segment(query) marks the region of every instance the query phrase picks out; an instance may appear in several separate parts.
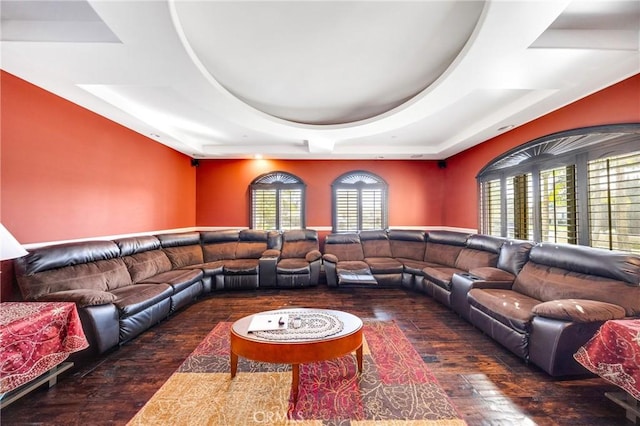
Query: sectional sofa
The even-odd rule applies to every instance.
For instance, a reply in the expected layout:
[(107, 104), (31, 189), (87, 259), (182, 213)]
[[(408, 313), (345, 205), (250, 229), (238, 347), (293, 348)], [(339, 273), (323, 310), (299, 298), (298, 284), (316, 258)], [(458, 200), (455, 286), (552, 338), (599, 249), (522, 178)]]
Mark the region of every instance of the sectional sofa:
[(527, 362), (531, 362), (553, 376), (579, 375), (587, 372), (573, 358), (573, 353), (590, 339), (606, 320), (640, 317), (640, 256), (576, 245), (539, 243), (534, 246), (531, 242), (445, 231), (390, 230), (362, 232), (358, 234), (329, 234), (325, 240), (323, 259), (329, 287), (356, 286), (380, 287), (401, 285), (426, 294), (452, 309), (465, 319)]
[(315, 231), (308, 230), (272, 232), (245, 229), (164, 234), (124, 238), (111, 241), (93, 241), (55, 245), (34, 249), (27, 255), (15, 261), (16, 276), (23, 298), (28, 301), (68, 301), (75, 302), (92, 351), (102, 353), (130, 340), (172, 313), (203, 295), (219, 289), (239, 290), (266, 287), (299, 287), (316, 285), (319, 277), (320, 263), (319, 241)]
[(233, 229), (227, 230), (164, 234), (57, 245), (34, 249), (26, 256), (15, 261), (17, 280), (25, 300), (62, 300), (76, 302), (92, 351), (101, 353), (126, 342), (200, 296), (221, 290), (307, 287), (319, 284), (322, 265), (329, 287), (403, 287), (429, 296), (448, 307), (521, 358), (538, 366), (554, 377), (587, 373), (571, 356), (606, 320), (640, 317), (640, 256), (580, 246), (529, 242), (482, 235), (447, 231), (385, 230), (326, 235), (322, 254), (317, 233), (309, 229), (278, 232)]

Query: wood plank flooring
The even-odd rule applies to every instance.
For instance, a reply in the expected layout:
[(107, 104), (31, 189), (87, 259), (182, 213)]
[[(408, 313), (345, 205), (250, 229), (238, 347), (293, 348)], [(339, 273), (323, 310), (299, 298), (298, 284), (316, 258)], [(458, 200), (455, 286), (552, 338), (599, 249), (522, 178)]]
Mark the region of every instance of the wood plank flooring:
[(348, 311), (364, 319), (393, 320), (402, 329), (433, 372), (469, 425), (620, 425), (633, 424), (626, 419), (623, 410), (605, 398), (604, 392), (617, 390), (601, 379), (591, 377), (567, 380), (554, 379), (534, 366), (526, 364), (445, 307), (427, 296), (404, 289), (333, 289), (322, 285), (310, 289), (218, 292), (204, 298), (176, 313), (129, 343), (97, 359), (79, 363), (51, 389), (41, 388), (2, 410), (0, 421), (3, 425), (32, 425), (41, 424), (72, 425), (125, 425), (219, 321), (233, 321), (255, 312), (283, 307), (317, 307)]

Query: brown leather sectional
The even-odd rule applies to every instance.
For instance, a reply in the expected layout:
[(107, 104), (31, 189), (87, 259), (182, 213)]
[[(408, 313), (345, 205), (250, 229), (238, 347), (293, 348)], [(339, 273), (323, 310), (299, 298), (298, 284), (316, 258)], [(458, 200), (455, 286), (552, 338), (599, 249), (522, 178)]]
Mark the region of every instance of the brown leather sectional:
[(260, 287), (298, 287), (316, 285), (320, 274), (321, 258), (317, 233), (311, 230), (276, 232), (249, 230), (220, 230), (143, 236), (118, 239), (111, 241), (92, 241), (55, 245), (30, 250), (29, 254), (15, 261), (16, 276), (23, 298), (29, 301), (75, 301), (92, 351), (102, 353), (133, 338), (182, 307), (192, 302), (202, 295), (221, 289), (254, 289)]
[(362, 232), (358, 234), (331, 234), (326, 237), (323, 259), (328, 285), (382, 287), (399, 285), (427, 294), (450, 308), (521, 358), (539, 367), (552, 376), (564, 376), (588, 373), (572, 358), (577, 349), (588, 341), (606, 320), (640, 317), (640, 256), (631, 254), (573, 245), (541, 243), (534, 245), (529, 242), (488, 236), (445, 231), (390, 230)]
[(580, 246), (542, 243), (538, 244), (483, 235), (446, 231), (386, 230), (327, 235), (321, 254), (317, 232), (309, 229), (278, 232), (234, 229), (154, 235), (56, 245), (31, 250), (28, 255), (15, 261), (16, 277), (25, 300), (60, 300), (76, 302), (92, 351), (102, 353), (127, 341), (202, 295), (221, 290), (304, 287), (318, 284), (323, 264), (328, 286), (404, 287), (430, 296), (444, 304), (520, 357), (554, 376), (562, 376), (587, 373), (573, 358), (573, 353), (590, 338), (605, 320), (640, 316), (640, 256)]

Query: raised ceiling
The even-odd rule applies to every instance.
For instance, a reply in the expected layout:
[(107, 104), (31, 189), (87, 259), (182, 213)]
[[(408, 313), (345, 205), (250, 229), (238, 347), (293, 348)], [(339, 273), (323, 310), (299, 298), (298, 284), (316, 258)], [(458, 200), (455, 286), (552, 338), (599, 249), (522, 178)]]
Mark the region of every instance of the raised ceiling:
[(248, 158), (258, 154), (271, 159), (443, 159), (640, 72), (640, 1), (499, 0), (495, 1), (196, 1), (179, 0), (137, 1), (9, 1), (1, 0), (1, 63), (2, 69), (194, 158)]

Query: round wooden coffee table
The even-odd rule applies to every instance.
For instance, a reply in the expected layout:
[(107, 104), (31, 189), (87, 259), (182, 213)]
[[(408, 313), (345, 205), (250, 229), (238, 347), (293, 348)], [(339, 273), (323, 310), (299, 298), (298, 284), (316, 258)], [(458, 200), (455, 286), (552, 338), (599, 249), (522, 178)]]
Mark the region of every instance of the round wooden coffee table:
[[(297, 400), (299, 380), (299, 364), (324, 361), (344, 356), (355, 351), (356, 355), (358, 372), (362, 372), (363, 344), (363, 323), (358, 317), (345, 312), (333, 310), (295, 308), (297, 309), (284, 309), (262, 312), (242, 318), (232, 325), (230, 337), (231, 378), (235, 377), (237, 370), (238, 356), (257, 361), (292, 365), (292, 390), (294, 401)], [(247, 331), (255, 316), (260, 315), (265, 316), (294, 315), (301, 312), (307, 314), (319, 313), (329, 315), (338, 319), (343, 325), (341, 330), (334, 334), (324, 337), (302, 337), (298, 336), (294, 339), (281, 338), (274, 340), (258, 336), (254, 333)]]

